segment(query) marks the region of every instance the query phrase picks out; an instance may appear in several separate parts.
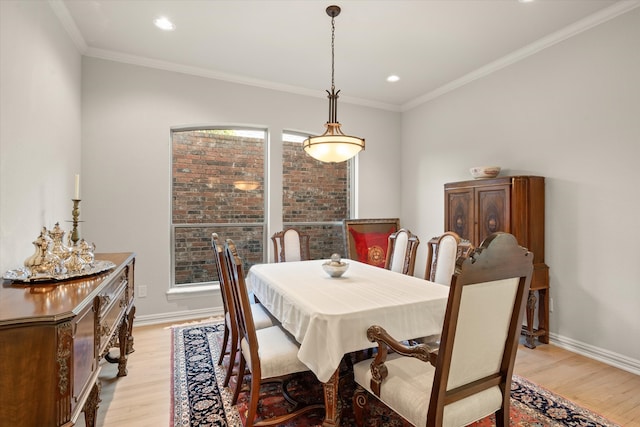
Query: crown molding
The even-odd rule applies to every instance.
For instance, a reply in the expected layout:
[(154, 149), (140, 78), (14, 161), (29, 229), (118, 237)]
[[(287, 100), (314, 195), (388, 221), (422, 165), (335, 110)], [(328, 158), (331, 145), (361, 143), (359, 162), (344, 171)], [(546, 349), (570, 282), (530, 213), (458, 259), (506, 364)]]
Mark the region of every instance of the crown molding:
[(48, 4), (52, 9), (76, 47), (81, 54), (83, 54), (87, 51), (88, 47), (82, 35), (62, 0), (48, 0)]
[[(224, 81), (267, 89), (320, 98), (326, 98), (326, 92), (262, 80), (252, 78), (238, 75), (230, 74), (208, 69), (180, 64), (172, 62), (154, 59), (107, 50), (89, 47), (84, 54), (85, 56), (125, 63), (157, 69)], [(340, 97), (341, 101), (347, 103), (365, 106), (379, 109), (400, 112), (400, 106), (365, 99), (343, 96)]]
[(446, 84), (432, 91), (402, 105), (401, 111), (407, 111), (472, 82), (528, 57), (538, 52), (574, 36), (632, 10), (640, 6), (640, 0), (624, 0), (616, 3), (575, 23), (538, 40), (480, 68)]

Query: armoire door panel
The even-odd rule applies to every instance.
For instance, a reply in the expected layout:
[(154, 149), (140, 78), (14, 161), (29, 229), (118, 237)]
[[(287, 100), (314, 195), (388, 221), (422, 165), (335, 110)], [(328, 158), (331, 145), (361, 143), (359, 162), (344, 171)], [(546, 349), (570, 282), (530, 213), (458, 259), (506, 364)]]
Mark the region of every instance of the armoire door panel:
[(497, 186), (493, 187), (478, 188), (476, 191), (476, 202), (477, 234), (474, 239), (479, 244), (486, 238), (493, 233), (500, 231), (511, 232), (510, 215), (510, 186)]
[(474, 232), (473, 191), (464, 190), (462, 191), (452, 191), (447, 194), (447, 198), (445, 206), (447, 219), (447, 223), (450, 224), (450, 230), (455, 232), (463, 239), (472, 240)]

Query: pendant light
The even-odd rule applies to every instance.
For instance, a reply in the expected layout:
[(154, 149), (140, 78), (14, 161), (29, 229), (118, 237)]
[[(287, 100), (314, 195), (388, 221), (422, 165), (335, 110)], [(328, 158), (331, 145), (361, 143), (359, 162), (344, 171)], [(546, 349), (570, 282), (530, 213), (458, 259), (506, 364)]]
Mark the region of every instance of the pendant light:
[(365, 148), (365, 140), (362, 138), (346, 135), (342, 132), (340, 124), (337, 119), (337, 102), (339, 90), (336, 93), (334, 81), (334, 51), (335, 29), (335, 17), (338, 16), (341, 10), (339, 6), (334, 5), (327, 7), (326, 12), (331, 18), (331, 25), (332, 29), (331, 34), (331, 91), (327, 90), (329, 101), (329, 120), (325, 125), (326, 129), (325, 133), (319, 136), (311, 136), (303, 142), (303, 147), (306, 153), (319, 161), (336, 163), (345, 161), (353, 157), (359, 152)]

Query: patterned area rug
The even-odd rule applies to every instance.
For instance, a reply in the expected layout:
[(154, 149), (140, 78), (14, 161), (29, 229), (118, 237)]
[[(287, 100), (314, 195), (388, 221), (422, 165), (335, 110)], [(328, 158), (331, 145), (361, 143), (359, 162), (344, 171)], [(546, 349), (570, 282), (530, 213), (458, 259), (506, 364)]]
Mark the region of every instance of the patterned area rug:
[[(172, 396), (173, 400), (171, 419), (174, 427), (243, 426), (245, 419), (248, 394), (243, 390), (240, 394), (238, 405), (232, 406), (230, 389), (222, 386), (227, 366), (217, 366), (224, 326), (220, 323), (179, 326), (172, 330), (173, 350)], [(528, 427), (565, 426), (596, 427), (618, 427), (607, 420), (520, 377), (514, 376), (511, 391), (511, 426)], [(312, 374), (295, 376), (288, 387), (289, 392), (303, 400), (322, 402), (323, 396), (321, 386)], [(287, 412), (288, 405), (281, 396), (278, 385), (265, 385), (262, 389), (260, 414), (269, 417)], [(375, 399), (369, 399), (368, 427), (381, 427), (410, 426), (406, 422), (380, 404), (375, 404)], [(351, 376), (347, 374), (341, 377), (340, 383), (342, 415), (341, 426), (350, 427), (355, 425), (351, 408), (351, 397), (354, 385)], [(322, 426), (323, 412), (297, 418), (282, 427)], [(471, 425), (473, 427), (489, 427), (495, 425), (492, 415)]]

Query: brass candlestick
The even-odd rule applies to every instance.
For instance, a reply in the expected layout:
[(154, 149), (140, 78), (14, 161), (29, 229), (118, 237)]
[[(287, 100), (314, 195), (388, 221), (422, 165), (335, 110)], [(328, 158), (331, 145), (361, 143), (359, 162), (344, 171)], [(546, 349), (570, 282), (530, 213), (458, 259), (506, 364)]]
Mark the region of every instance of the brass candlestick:
[(81, 199), (72, 199), (73, 203), (72, 218), (73, 216), (73, 227), (71, 235), (71, 239), (74, 245), (74, 247), (79, 239), (78, 222), (79, 224), (79, 206)]

